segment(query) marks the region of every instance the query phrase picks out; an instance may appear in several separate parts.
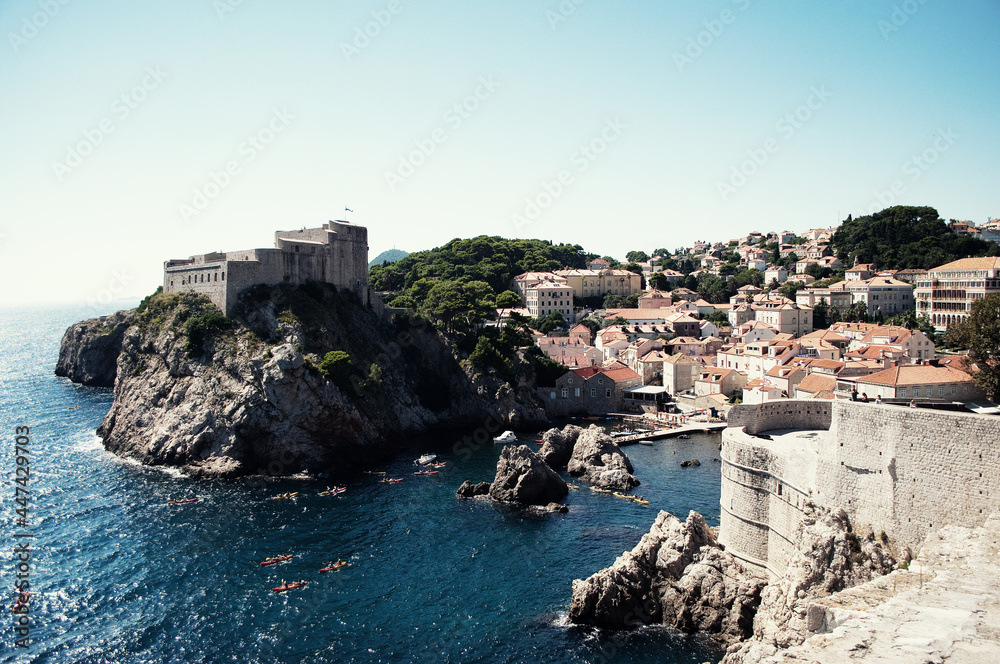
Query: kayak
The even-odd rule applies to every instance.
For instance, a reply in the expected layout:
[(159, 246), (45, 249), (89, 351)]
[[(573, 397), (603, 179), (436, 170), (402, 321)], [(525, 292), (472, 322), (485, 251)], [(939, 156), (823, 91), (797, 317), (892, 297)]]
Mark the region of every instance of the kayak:
[(437, 462), (439, 463), (434, 463), (429, 465), (429, 467), (434, 468), (442, 468), (446, 466), (448, 462)]
[(439, 471), (434, 470), (432, 471), (417, 471), (412, 474), (416, 475), (431, 475), (438, 474)]
[(193, 503), (198, 501), (198, 497), (192, 498), (182, 499), (170, 501), (165, 504), (169, 505), (177, 505)]
[(293, 558), (293, 554), (286, 554), (284, 555), (277, 556), (267, 559), (259, 564), (261, 566), (267, 566), (286, 561)]
[(385, 471), (371, 471), (365, 470), (367, 471), (363, 471), (364, 474), (373, 475), (386, 475)]
[(277, 495), (272, 497), (273, 500), (286, 499), (293, 498), (298, 495), (298, 492), (293, 492), (291, 493), (285, 493)]
[(303, 580), (298, 582), (286, 583), (277, 587), (272, 588), (272, 592), (284, 592), (290, 590), (299, 588), (307, 585), (308, 581)]
[(23, 591), (19, 596), (12, 608), (12, 612), (17, 612), (23, 607), (27, 604), (30, 596), (30, 591)]
[(588, 488), (592, 491), (607, 494), (612, 493), (611, 490), (597, 488), (597, 487), (592, 486)]
[(383, 479), (378, 481), (378, 483), (382, 483), (389, 484), (398, 483), (403, 481), (403, 478), (386, 478), (388, 479)]
[(643, 499), (639, 498), (632, 498), (633, 502), (634, 502), (641, 505), (648, 505), (650, 504), (648, 500)]
[(574, 490), (578, 490), (580, 487), (577, 485), (571, 483), (567, 483), (567, 487), (570, 489)]
[(342, 493), (346, 491), (346, 487), (334, 487), (333, 489), (327, 488), (327, 490), (320, 492), (319, 496), (320, 495), (326, 496), (327, 495), (336, 495)]
[(330, 563), (324, 567), (319, 570), (320, 573), (335, 571), (347, 565), (347, 561), (339, 561), (336, 563)]
[(613, 492), (613, 496), (621, 498), (631, 500), (633, 499), (632, 496), (627, 495), (619, 492)]

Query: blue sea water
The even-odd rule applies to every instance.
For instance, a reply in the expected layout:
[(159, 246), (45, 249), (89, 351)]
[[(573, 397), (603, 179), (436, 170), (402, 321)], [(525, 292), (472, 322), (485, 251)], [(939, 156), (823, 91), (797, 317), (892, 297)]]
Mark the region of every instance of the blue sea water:
[[(723, 651), (707, 637), (682, 635), (660, 626), (619, 633), (567, 624), (572, 579), (590, 576), (637, 543), (661, 508), (682, 516), (694, 508), (717, 526), (719, 492), (718, 435), (627, 447), (649, 507), (584, 490), (570, 492), (568, 515), (530, 516), (481, 501), (457, 501), (454, 492), (462, 480), (490, 481), (501, 447), (489, 444), (469, 454), (454, 454), (454, 436), (415, 440), (411, 450), (377, 468), (406, 481), (395, 485), (377, 484), (375, 476), (362, 474), (336, 479), (349, 487), (340, 497), (319, 497), (325, 481), (251, 478), (225, 481), (195, 481), (175, 472), (144, 467), (106, 453), (94, 432), (112, 402), (111, 390), (78, 386), (52, 375), (61, 336), (67, 325), (94, 314), (76, 308), (0, 309), (0, 469), (2, 473), (0, 579), (5, 608), (0, 616), (3, 662), (456, 662), (717, 662)], [(30, 541), (30, 647), (16, 647), (18, 617), (10, 612), (19, 562), (15, 547)], [(15, 430), (19, 426), (30, 427), (28, 523), (17, 524)], [(414, 457), (432, 451), (450, 464), (437, 476), (412, 476)], [(282, 594), (269, 590), (283, 580), (309, 580), (304, 588)], [(266, 557), (293, 552), (293, 560), (269, 568), (258, 565)], [(338, 572), (318, 574), (319, 567), (340, 557), (350, 563)], [(166, 501), (197, 495), (198, 503), (167, 507)], [(704, 462), (697, 468), (679, 468), (679, 461), (694, 457)], [(272, 500), (275, 494), (298, 491), (295, 500)]]

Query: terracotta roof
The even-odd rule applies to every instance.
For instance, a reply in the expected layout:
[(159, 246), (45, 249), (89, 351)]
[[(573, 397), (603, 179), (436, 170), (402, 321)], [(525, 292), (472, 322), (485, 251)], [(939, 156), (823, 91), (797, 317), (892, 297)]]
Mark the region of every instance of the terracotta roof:
[(619, 368), (609, 369), (602, 370), (604, 374), (616, 382), (625, 380), (641, 378), (640, 375), (630, 368), (628, 367), (623, 367)]
[(813, 394), (828, 390), (833, 390), (836, 385), (836, 377), (819, 374), (809, 374), (796, 386), (795, 390)]
[(572, 372), (580, 377), (585, 379), (590, 377), (600, 372), (600, 368), (595, 366), (589, 366), (584, 368), (576, 369), (571, 369)]
[(858, 378), (856, 382), (876, 385), (901, 386), (966, 382), (972, 380), (971, 376), (964, 371), (948, 366), (943, 367), (930, 365), (898, 365), (898, 366), (870, 375)]
[(958, 270), (995, 269), (1000, 269), (1000, 257), (981, 257), (977, 258), (971, 258), (961, 259), (936, 267), (929, 269), (930, 272)]

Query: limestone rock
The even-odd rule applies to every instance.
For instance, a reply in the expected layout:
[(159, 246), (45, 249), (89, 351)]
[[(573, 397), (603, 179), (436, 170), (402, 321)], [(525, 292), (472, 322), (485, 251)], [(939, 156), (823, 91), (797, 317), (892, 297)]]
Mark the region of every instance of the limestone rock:
[(568, 486), (539, 456), (524, 445), (519, 446), (509, 445), (504, 447), (497, 465), (496, 475), (489, 492), (490, 497), (499, 502), (521, 505), (545, 505), (552, 502), (557, 502), (568, 494)]
[(696, 459), (692, 459), (686, 460), (680, 463), (680, 467), (696, 467), (701, 465), (699, 460), (695, 458)]
[(761, 657), (770, 656), (779, 649), (800, 644), (810, 635), (810, 626), (815, 620), (810, 621), (810, 607), (815, 599), (854, 586), (891, 571), (895, 563), (886, 543), (878, 540), (870, 530), (859, 534), (854, 531), (844, 510), (829, 510), (807, 503), (805, 516), (791, 540), (797, 544), (784, 576), (767, 586), (762, 595), (761, 605), (754, 619), (753, 638), (742, 644), (731, 646), (724, 660), (725, 664), (740, 664), (758, 661)]
[(556, 502), (553, 502), (543, 506), (539, 505), (528, 506), (525, 511), (531, 514), (541, 515), (557, 513), (566, 513), (569, 511), (567, 506)]
[[(321, 284), (303, 286), (254, 287), (245, 293), (232, 319), (221, 318), (206, 297), (188, 293), (154, 295), (120, 323), (125, 329), (118, 352), (108, 343), (104, 355), (117, 357), (114, 403), (97, 431), (108, 451), (151, 465), (176, 466), (195, 476), (229, 477), (251, 474), (291, 475), (302, 472), (332, 472), (371, 465), (394, 453), (407, 437), (436, 429), (539, 425), (545, 412), (532, 400), (498, 379), (467, 373), (455, 358), (446, 339), (418, 320), (398, 319), (393, 325), (349, 293)], [(66, 375), (83, 378), (97, 374), (89, 368), (91, 325), (71, 327), (64, 339)], [(318, 368), (325, 353), (335, 349), (350, 353), (351, 373), (338, 382), (323, 375)]]
[(570, 424), (565, 426), (562, 430), (555, 428), (548, 429), (542, 436), (544, 443), (538, 453), (551, 468), (558, 469), (566, 467), (572, 455), (575, 443), (584, 429), (578, 426)]
[(134, 317), (134, 311), (120, 311), (113, 314), (76, 323), (66, 330), (61, 341), (59, 355), (55, 370), (55, 375), (68, 378), (74, 382), (89, 386), (112, 387), (116, 378), (119, 356), (125, 331), (131, 324)]
[(466, 479), (456, 492), (456, 497), (463, 498), (470, 498), (478, 496), (489, 495), (491, 483), (487, 482), (482, 482), (474, 484)]
[(623, 491), (629, 491), (640, 484), (639, 480), (632, 475), (633, 469), (628, 457), (605, 431), (596, 425), (592, 425), (580, 433), (574, 446), (572, 455), (568, 463), (568, 472), (575, 477), (579, 477), (601, 488)]
[(660, 512), (650, 530), (632, 551), (623, 553), (612, 566), (584, 580), (574, 580), (569, 615), (572, 622), (616, 629), (642, 624), (661, 623), (671, 625), (685, 632), (700, 630), (710, 632), (727, 641), (739, 640), (749, 635), (752, 621), (765, 581), (762, 577), (744, 570), (731, 555), (721, 550), (702, 516), (692, 511), (683, 523), (667, 512)]

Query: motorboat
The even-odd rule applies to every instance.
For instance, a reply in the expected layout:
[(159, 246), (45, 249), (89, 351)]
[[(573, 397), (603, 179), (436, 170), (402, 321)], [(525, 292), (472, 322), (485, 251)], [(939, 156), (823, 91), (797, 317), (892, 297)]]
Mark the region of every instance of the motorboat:
[(514, 442), (516, 442), (517, 438), (513, 432), (509, 430), (507, 430), (500, 435), (494, 438), (494, 442), (498, 444), (504, 444)]

